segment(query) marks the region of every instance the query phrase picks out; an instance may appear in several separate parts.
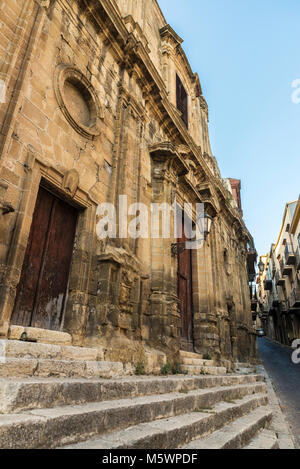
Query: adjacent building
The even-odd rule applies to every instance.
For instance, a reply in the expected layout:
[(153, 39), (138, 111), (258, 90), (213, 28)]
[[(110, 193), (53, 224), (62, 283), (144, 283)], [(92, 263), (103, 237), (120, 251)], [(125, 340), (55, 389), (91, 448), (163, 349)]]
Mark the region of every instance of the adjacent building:
[(300, 198), (299, 200), (288, 203), (285, 208), (283, 219), (277, 242), (271, 246), (270, 252), (265, 256), (261, 256), (260, 261), (260, 273), (258, 279), (258, 288), (262, 322), (266, 333), (269, 337), (287, 345), (291, 345), (294, 340), (300, 338)]
[[(0, 110), (0, 337), (18, 338), (25, 327), (71, 333), (73, 344), (104, 348), (106, 359), (128, 363), (147, 362), (149, 356), (174, 361), (180, 350), (209, 353), (213, 358), (248, 361), (256, 356), (256, 337), (253, 333), (249, 284), (253, 279), (256, 254), (252, 238), (243, 221), (239, 180), (224, 182), (210, 147), (208, 128), (208, 109), (198, 75), (193, 72), (182, 46), (183, 41), (167, 22), (155, 0), (73, 0), (2, 0), (0, 7), (0, 80), (5, 86), (5, 98)], [(202, 248), (182, 251), (179, 247), (185, 242), (185, 233), (178, 237), (131, 239), (127, 233), (106, 240), (98, 236), (99, 206), (106, 202), (116, 207), (118, 221), (124, 209), (120, 207), (120, 197), (127, 196), (128, 206), (140, 202), (148, 207), (152, 204), (202, 203), (213, 224)], [(195, 214), (192, 209), (188, 215), (195, 224)]]

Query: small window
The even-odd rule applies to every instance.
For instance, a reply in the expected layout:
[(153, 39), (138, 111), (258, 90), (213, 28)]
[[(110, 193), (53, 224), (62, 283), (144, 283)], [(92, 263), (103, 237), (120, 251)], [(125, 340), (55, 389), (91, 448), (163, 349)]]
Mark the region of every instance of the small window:
[(182, 119), (188, 129), (188, 96), (186, 91), (178, 75), (176, 73), (176, 92), (177, 108), (182, 114)]

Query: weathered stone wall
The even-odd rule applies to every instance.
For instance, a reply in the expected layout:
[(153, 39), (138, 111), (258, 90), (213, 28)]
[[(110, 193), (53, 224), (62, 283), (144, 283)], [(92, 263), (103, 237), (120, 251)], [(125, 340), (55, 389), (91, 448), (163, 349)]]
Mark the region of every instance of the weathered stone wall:
[[(248, 358), (256, 353), (251, 332), (251, 317), (246, 265), (246, 245), (250, 237), (237, 210), (228, 203), (228, 192), (223, 185), (217, 164), (211, 153), (208, 134), (208, 111), (198, 76), (192, 72), (181, 46), (182, 41), (168, 25), (155, 1), (78, 0), (71, 3), (66, 0), (5, 0), (0, 7), (1, 35), (0, 58), (0, 78), (7, 84), (7, 100), (0, 107), (1, 130), (0, 139), (0, 204), (11, 207), (11, 211), (0, 215), (0, 335), (7, 336), (39, 185), (45, 184), (80, 209), (76, 240), (71, 269), (68, 299), (63, 328), (72, 334), (74, 345), (104, 345), (108, 359), (136, 362), (145, 361), (149, 348), (164, 352), (170, 360), (175, 360), (180, 347), (180, 314), (177, 293), (177, 259), (171, 255), (171, 239), (145, 240), (120, 239), (103, 241), (96, 236), (97, 207), (102, 201), (117, 204), (119, 195), (127, 195), (129, 203), (174, 202), (205, 202), (209, 213), (215, 217), (212, 232), (203, 249), (193, 252), (194, 347), (198, 353), (208, 352), (218, 358)], [(185, 126), (176, 107), (176, 72), (180, 77), (189, 95), (189, 132)], [(157, 354), (157, 362), (164, 361), (163, 355)]]

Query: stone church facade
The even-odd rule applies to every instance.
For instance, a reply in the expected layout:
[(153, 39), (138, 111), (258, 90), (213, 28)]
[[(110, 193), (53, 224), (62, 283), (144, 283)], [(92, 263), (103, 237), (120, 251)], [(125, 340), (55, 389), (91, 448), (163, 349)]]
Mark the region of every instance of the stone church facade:
[[(182, 47), (182, 40), (168, 24), (155, 0), (2, 0), (0, 8), (0, 79), (5, 94), (0, 110), (0, 337), (7, 338), (28, 327), (40, 329), (69, 332), (75, 346), (103, 347), (105, 359), (127, 363), (145, 363), (151, 371), (151, 363), (176, 362), (180, 349), (209, 354), (217, 360), (250, 360), (256, 357), (255, 335), (253, 331), (249, 287), (255, 259), (252, 238), (243, 222), (238, 183), (235, 179), (234, 193), (222, 178), (210, 147), (208, 129), (208, 107), (203, 95), (199, 78), (192, 70)], [(97, 236), (98, 208), (101, 203), (110, 203), (118, 207), (119, 196), (125, 195), (129, 204), (140, 202), (148, 206), (153, 203), (204, 203), (206, 212), (213, 218), (211, 231), (201, 249), (176, 253), (170, 248), (178, 239), (131, 239), (127, 237), (102, 240)]]

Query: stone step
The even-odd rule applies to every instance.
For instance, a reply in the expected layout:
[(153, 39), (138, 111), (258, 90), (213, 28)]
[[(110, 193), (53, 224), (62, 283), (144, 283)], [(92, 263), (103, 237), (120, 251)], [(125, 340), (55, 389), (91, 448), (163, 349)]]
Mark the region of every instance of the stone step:
[(235, 362), (235, 367), (238, 368), (253, 368), (253, 365), (249, 364), (251, 363), (243, 362)]
[[(216, 403), (223, 400), (240, 399), (244, 398), (254, 402), (266, 403), (267, 399), (264, 383), (259, 382), (255, 384), (224, 387), (190, 391), (186, 393), (173, 393), (161, 395), (145, 396), (128, 399), (98, 402), (81, 405), (60, 407), (49, 409), (37, 409), (20, 414), (0, 415), (0, 448), (7, 449), (28, 449), (51, 448), (75, 443), (110, 432), (122, 430), (128, 427), (159, 419), (166, 419), (205, 408), (210, 408)], [(232, 418), (237, 409), (237, 404), (232, 406)], [(214, 413), (212, 415), (213, 422), (217, 421)], [(257, 393), (262, 394), (256, 397)]]
[(13, 340), (0, 340), (0, 358), (23, 358), (40, 359), (63, 360), (76, 360), (95, 361), (104, 359), (103, 349), (89, 348), (50, 344)]
[(8, 334), (8, 338), (12, 340), (25, 340), (33, 342), (50, 344), (63, 345), (67, 345), (67, 346), (72, 344), (72, 338), (70, 334), (63, 332), (30, 327), (11, 325)]
[(279, 442), (275, 432), (268, 430), (264, 429), (266, 430), (261, 431), (258, 435), (254, 437), (248, 445), (243, 448), (244, 449), (251, 450), (264, 450), (279, 449)]
[(255, 373), (255, 367), (252, 365), (248, 363), (244, 362), (236, 362), (234, 366), (235, 373), (236, 372), (240, 374), (246, 374)]
[(227, 371), (225, 367), (202, 366), (192, 365), (182, 365), (182, 370), (190, 375), (199, 375), (203, 374), (214, 375), (224, 375), (228, 372)]
[(241, 449), (253, 439), (257, 433), (267, 425), (272, 420), (272, 412), (269, 406), (264, 407), (260, 407), (254, 410), (250, 413), (241, 417), (220, 429), (201, 439), (196, 439), (185, 446), (185, 449), (191, 450), (212, 449)]
[(240, 369), (236, 369), (236, 372), (240, 374), (249, 375), (255, 373), (255, 369), (245, 368), (238, 368)]
[(116, 362), (94, 361), (72, 360), (31, 359), (21, 358), (5, 358), (0, 361), (0, 377), (29, 377), (33, 376), (38, 377), (77, 377), (90, 378), (113, 377), (122, 376), (124, 373), (124, 367), (122, 363)]
[(243, 397), (238, 403), (230, 404), (223, 403), (223, 407), (217, 410), (213, 409), (208, 410), (199, 408), (198, 411), (169, 418), (165, 418), (130, 427), (125, 430), (104, 435), (103, 437), (91, 439), (87, 441), (65, 447), (65, 449), (170, 449), (178, 448), (186, 444), (191, 440), (219, 428), (237, 416), (243, 415), (253, 409), (266, 404), (266, 396), (262, 395), (252, 396)]
[(206, 360), (197, 358), (183, 357), (181, 359), (181, 363), (182, 365), (186, 365), (203, 366), (214, 367), (218, 366), (217, 362), (213, 360)]
[(182, 351), (179, 352), (180, 356), (180, 359), (185, 358), (203, 359), (203, 355), (192, 352)]
[(149, 395), (177, 392), (185, 393), (197, 389), (204, 389), (251, 384), (264, 384), (262, 375), (245, 376), (233, 375), (225, 376), (202, 376), (190, 377), (186, 376), (156, 377), (125, 377), (121, 379), (99, 379), (95, 380), (60, 378), (44, 378), (10, 379), (0, 378), (0, 413), (6, 413), (21, 412), (36, 408), (52, 408), (56, 406), (76, 405), (91, 402), (119, 399), (125, 399)]

